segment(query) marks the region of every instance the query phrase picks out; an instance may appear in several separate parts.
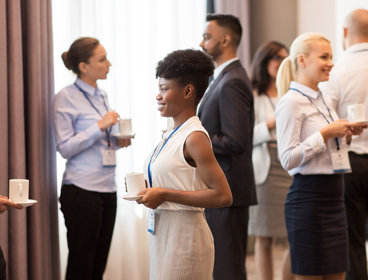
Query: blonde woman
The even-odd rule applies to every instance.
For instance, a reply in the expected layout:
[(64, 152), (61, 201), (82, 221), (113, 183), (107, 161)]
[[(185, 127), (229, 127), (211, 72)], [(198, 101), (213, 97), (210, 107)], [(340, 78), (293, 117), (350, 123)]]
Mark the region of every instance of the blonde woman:
[(351, 170), (347, 152), (347, 145), (351, 140), (351, 134), (361, 134), (363, 126), (356, 124), (352, 124), (345, 120), (340, 120), (327, 99), (319, 89), (318, 83), (329, 79), (329, 74), (333, 66), (330, 42), (320, 34), (312, 33), (305, 33), (295, 39), (290, 48), (290, 55), (281, 63), (277, 76), (276, 82), (279, 95), (283, 95), (276, 109), (276, 125), (278, 144), (278, 150), (281, 164), (294, 178), (286, 199), (285, 208), (285, 214), (290, 250), (292, 271), (298, 280), (316, 279), (343, 280), (348, 267), (348, 254), (347, 223), (343, 196), (344, 192), (343, 174)]

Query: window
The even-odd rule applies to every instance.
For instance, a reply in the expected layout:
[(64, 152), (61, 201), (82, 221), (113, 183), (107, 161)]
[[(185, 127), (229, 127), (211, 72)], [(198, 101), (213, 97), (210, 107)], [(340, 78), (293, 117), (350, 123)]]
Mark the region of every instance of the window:
[[(142, 171), (144, 161), (160, 139), (162, 131), (166, 125), (166, 119), (162, 119), (157, 111), (155, 98), (158, 88), (155, 72), (156, 64), (168, 53), (174, 50), (188, 48), (198, 48), (205, 23), (206, 1), (189, 0), (53, 0), (54, 63), (55, 67), (55, 92), (74, 82), (75, 76), (65, 68), (61, 59), (61, 53), (67, 50), (75, 39), (82, 36), (96, 37), (106, 49), (108, 57), (112, 64), (107, 80), (98, 82), (99, 87), (107, 91), (110, 105), (123, 118), (132, 118), (133, 131), (137, 134), (131, 147), (118, 151), (117, 155), (116, 182), (118, 190), (118, 197), (123, 194), (124, 176), (127, 172)], [(147, 279), (148, 267), (148, 243), (146, 231), (145, 208), (118, 198), (118, 211), (108, 264), (105, 275), (109, 279)], [(67, 254), (66, 231), (62, 215), (59, 215), (62, 276), (64, 278)], [(65, 161), (58, 155), (58, 183), (60, 186)]]

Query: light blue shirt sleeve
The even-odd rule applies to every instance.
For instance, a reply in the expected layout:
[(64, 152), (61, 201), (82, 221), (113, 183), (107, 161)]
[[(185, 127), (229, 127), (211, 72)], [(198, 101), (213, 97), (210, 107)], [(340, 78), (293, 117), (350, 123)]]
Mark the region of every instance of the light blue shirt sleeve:
[(64, 158), (68, 159), (93, 145), (98, 140), (105, 136), (104, 135), (98, 126), (97, 121), (92, 124), (85, 130), (76, 129), (75, 124), (78, 117), (84, 117), (78, 113), (76, 103), (75, 105), (72, 99), (65, 95), (61, 94), (55, 97), (53, 106), (55, 134), (57, 149)]

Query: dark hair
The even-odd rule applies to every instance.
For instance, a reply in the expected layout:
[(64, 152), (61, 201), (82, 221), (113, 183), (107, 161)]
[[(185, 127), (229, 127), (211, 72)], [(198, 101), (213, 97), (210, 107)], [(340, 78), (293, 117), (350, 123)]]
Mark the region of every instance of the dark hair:
[(232, 15), (228, 14), (208, 14), (206, 17), (206, 21), (215, 21), (218, 25), (227, 29), (231, 31), (231, 37), (233, 42), (236, 47), (239, 46), (241, 40), (242, 32), (242, 28), (240, 22), (238, 18)]
[(80, 62), (88, 63), (89, 58), (92, 56), (94, 51), (99, 44), (99, 42), (97, 39), (89, 37), (80, 37), (73, 42), (68, 51), (64, 52), (61, 56), (65, 65), (67, 69), (72, 70), (79, 77), (81, 73), (79, 67)]
[(283, 44), (279, 42), (275, 41), (270, 41), (261, 45), (257, 50), (255, 54), (252, 62), (251, 73), (251, 82), (252, 88), (256, 90), (258, 94), (265, 94), (268, 87), (271, 81), (271, 78), (268, 72), (268, 66), (269, 62), (280, 50), (285, 49), (287, 52), (287, 47)]
[(167, 55), (163, 60), (159, 61), (156, 70), (156, 78), (174, 79), (183, 87), (189, 84), (193, 85), (195, 89), (196, 104), (198, 104), (204, 93), (208, 85), (209, 77), (213, 74), (214, 68), (213, 62), (209, 56), (201, 51), (197, 50), (188, 49), (186, 50), (177, 50)]

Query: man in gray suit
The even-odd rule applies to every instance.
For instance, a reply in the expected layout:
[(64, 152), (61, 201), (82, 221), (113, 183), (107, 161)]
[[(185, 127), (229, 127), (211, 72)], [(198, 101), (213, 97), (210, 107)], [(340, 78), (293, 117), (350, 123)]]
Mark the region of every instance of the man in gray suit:
[(256, 203), (254, 177), (252, 163), (252, 146), (254, 119), (253, 95), (248, 77), (237, 56), (237, 49), (241, 39), (242, 29), (238, 18), (231, 15), (207, 15), (207, 23), (201, 44), (202, 49), (213, 58), (216, 67), (213, 80), (206, 92), (198, 111), (199, 117), (210, 136), (216, 158), (224, 172), (229, 183), (233, 197), (233, 203), (231, 207), (216, 209), (206, 209), (206, 217), (214, 237), (215, 251), (214, 280), (231, 280), (246, 279), (245, 262), (247, 241), (248, 207)]

